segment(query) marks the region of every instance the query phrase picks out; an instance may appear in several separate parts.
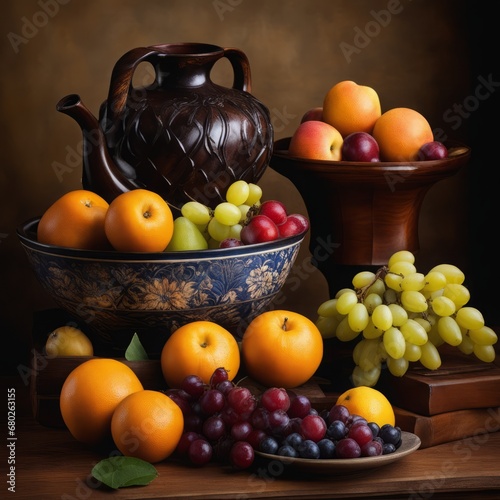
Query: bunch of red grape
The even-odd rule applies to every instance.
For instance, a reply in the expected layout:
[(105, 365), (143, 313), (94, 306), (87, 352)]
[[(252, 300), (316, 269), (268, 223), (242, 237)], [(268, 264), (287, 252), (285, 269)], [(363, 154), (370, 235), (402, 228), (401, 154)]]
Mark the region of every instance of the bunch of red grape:
[(167, 389), (167, 394), (180, 406), (184, 416), (184, 431), (176, 449), (176, 456), (200, 466), (213, 461), (228, 463), (238, 469), (246, 469), (253, 464), (256, 451), (282, 456), (315, 459), (350, 458), (375, 456), (394, 452), (401, 444), (401, 430), (397, 427), (387, 424), (381, 427), (356, 415), (352, 415), (346, 407), (336, 404), (330, 410), (317, 413), (306, 396), (292, 393), (282, 388), (272, 387), (267, 389), (258, 397), (254, 396), (248, 388), (237, 385), (229, 380), (227, 371), (223, 368), (216, 368), (208, 384), (204, 384), (201, 378), (195, 375), (186, 376), (179, 389)]

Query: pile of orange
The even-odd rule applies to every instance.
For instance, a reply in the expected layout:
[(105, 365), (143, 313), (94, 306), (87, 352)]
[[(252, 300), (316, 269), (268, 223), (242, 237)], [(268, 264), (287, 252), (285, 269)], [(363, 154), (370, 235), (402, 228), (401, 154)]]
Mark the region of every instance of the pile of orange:
[(91, 191), (80, 189), (66, 193), (55, 201), (43, 214), (38, 224), (37, 237), (40, 243), (72, 248), (95, 250), (115, 250), (125, 252), (162, 252), (167, 246), (173, 236), (173, 214), (167, 202), (155, 192), (144, 189), (138, 189), (119, 194), (110, 204), (100, 196)]

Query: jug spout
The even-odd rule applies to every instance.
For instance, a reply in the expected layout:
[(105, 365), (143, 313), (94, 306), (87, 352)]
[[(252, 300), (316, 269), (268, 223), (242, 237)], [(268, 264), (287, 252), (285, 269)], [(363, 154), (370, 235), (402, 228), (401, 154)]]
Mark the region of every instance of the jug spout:
[(82, 183), (83, 188), (97, 193), (110, 203), (115, 197), (122, 193), (139, 187), (131, 179), (127, 178), (114, 162), (109, 153), (104, 134), (96, 118), (82, 102), (79, 95), (71, 94), (61, 99), (56, 106), (57, 110), (75, 119), (80, 126), (83, 134)]

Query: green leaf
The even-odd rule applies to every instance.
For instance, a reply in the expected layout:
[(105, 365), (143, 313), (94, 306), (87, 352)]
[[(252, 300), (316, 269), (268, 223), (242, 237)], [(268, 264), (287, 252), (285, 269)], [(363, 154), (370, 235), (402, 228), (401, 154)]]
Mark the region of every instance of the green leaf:
[(137, 458), (121, 456), (115, 456), (99, 461), (93, 468), (91, 472), (92, 476), (106, 485), (114, 489), (125, 487), (143, 485), (147, 485), (158, 476), (158, 472), (154, 466), (148, 462)]
[(134, 333), (130, 343), (126, 350), (125, 354), (125, 358), (129, 361), (137, 361), (150, 359), (147, 354), (138, 337), (137, 333)]

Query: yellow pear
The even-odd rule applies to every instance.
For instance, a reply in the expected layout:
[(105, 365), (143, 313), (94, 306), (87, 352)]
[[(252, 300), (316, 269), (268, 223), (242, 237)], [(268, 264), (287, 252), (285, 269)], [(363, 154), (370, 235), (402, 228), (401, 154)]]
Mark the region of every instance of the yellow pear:
[(93, 356), (93, 346), (90, 340), (80, 329), (69, 326), (64, 326), (57, 328), (48, 335), (45, 347), (46, 354), (50, 357), (75, 356)]

